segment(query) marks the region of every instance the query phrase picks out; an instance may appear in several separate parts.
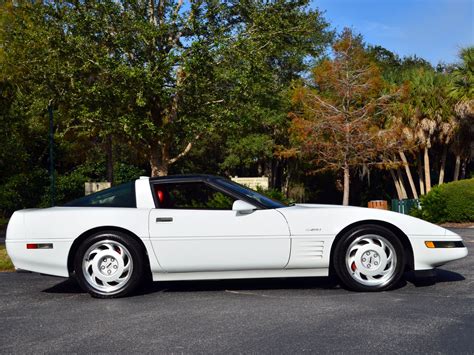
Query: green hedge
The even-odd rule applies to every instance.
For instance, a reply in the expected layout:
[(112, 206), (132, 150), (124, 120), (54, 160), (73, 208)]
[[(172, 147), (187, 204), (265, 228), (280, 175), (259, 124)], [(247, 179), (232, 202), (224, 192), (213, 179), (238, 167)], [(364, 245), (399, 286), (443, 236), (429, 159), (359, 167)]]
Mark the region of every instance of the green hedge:
[(421, 204), (421, 210), (414, 210), (412, 215), (434, 223), (455, 222), (474, 222), (474, 177), (473, 179), (463, 180), (440, 185), (435, 187), (426, 195), (422, 196), (420, 200)]

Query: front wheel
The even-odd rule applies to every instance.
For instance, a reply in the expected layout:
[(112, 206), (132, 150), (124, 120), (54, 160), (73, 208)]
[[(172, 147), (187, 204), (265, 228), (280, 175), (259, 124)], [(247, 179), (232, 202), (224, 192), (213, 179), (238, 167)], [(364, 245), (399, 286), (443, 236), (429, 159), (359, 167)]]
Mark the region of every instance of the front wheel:
[(381, 291), (389, 289), (396, 285), (402, 276), (404, 271), (405, 261), (404, 249), (398, 237), (391, 231), (383, 227), (376, 225), (363, 225), (355, 228), (348, 232), (338, 241), (333, 254), (334, 260), (334, 268), (339, 279), (346, 288), (356, 291)]
[(80, 245), (75, 256), (74, 265), (75, 272), (78, 282), (83, 289), (88, 292), (94, 297), (101, 298), (111, 298), (122, 297), (129, 294), (135, 290), (142, 281), (144, 270), (144, 258), (141, 247), (137, 241), (122, 233), (114, 231), (112, 232), (101, 232), (91, 236)]

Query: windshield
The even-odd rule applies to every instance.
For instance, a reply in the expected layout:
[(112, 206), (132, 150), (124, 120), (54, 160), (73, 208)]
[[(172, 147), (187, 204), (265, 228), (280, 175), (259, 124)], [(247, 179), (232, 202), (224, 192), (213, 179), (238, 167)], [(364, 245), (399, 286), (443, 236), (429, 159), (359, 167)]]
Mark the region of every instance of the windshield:
[(256, 201), (260, 204), (265, 206), (267, 208), (276, 208), (287, 207), (287, 205), (280, 201), (274, 200), (259, 193), (244, 186), (228, 180), (222, 179), (217, 179), (216, 182), (217, 184), (238, 194), (247, 196), (249, 198)]

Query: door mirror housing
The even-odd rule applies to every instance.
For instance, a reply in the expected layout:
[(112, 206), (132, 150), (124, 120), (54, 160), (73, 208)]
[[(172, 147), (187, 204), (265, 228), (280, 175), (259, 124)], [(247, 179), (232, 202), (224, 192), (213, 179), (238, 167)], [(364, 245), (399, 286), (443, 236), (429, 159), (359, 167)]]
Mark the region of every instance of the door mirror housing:
[(232, 210), (237, 212), (241, 214), (247, 214), (251, 213), (258, 208), (249, 203), (242, 200), (235, 200), (233, 204)]

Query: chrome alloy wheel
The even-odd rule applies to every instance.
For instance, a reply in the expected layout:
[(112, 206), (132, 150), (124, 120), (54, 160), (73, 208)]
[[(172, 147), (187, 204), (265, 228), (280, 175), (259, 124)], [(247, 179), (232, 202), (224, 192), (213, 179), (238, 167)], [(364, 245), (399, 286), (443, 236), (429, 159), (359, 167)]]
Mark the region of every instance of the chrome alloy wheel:
[(90, 246), (84, 255), (82, 263), (82, 269), (85, 279), (93, 288), (102, 293), (109, 294), (116, 292), (123, 288), (127, 283), (131, 277), (133, 270), (133, 261), (129, 251), (124, 245), (116, 241), (110, 240), (102, 240)]
[(356, 238), (350, 245), (347, 250), (345, 258), (347, 268), (352, 278), (360, 284), (368, 286), (384, 286), (392, 280), (396, 273), (397, 257), (394, 247), (387, 239), (381, 236), (373, 234), (368, 234)]

